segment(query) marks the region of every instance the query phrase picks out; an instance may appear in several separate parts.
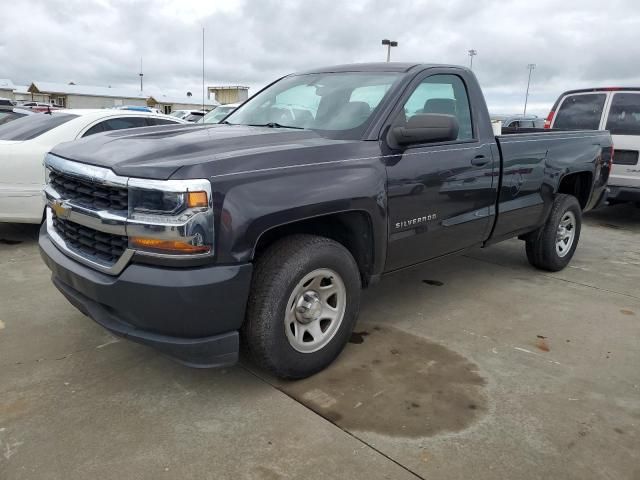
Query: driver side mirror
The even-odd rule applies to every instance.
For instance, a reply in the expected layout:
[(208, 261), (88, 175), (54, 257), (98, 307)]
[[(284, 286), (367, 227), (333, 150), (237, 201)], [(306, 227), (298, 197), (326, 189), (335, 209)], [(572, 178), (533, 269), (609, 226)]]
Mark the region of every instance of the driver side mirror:
[(456, 117), (452, 115), (426, 113), (413, 115), (404, 126), (391, 127), (390, 135), (396, 144), (403, 146), (434, 142), (454, 141), (458, 138), (459, 125)]

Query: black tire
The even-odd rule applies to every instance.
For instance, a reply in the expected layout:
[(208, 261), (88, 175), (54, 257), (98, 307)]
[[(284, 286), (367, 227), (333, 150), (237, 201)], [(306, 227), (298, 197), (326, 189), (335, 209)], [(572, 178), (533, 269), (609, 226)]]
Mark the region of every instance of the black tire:
[[(281, 378), (292, 379), (305, 378), (327, 367), (340, 353), (349, 339), (358, 315), (361, 289), (361, 281), (358, 266), (349, 251), (342, 245), (328, 238), (310, 235), (292, 235), (274, 243), (259, 258), (255, 266), (245, 322), (242, 329), (242, 337), (253, 360), (259, 365)], [(330, 341), (319, 350), (311, 353), (301, 353), (292, 346), (285, 331), (285, 312), (291, 295), (303, 278), (318, 269), (330, 269), (341, 277), (346, 293), (346, 304), (342, 320)]]
[[(565, 268), (571, 260), (574, 254), (578, 244), (581, 230), (582, 212), (579, 202), (574, 196), (563, 194), (558, 194), (555, 199), (549, 216), (543, 227), (527, 236), (526, 245), (526, 252), (528, 260), (531, 265), (539, 269), (550, 271), (559, 271)], [(572, 212), (575, 218), (574, 237), (570, 247), (564, 256), (560, 256), (556, 250), (556, 237), (560, 223), (567, 212)]]

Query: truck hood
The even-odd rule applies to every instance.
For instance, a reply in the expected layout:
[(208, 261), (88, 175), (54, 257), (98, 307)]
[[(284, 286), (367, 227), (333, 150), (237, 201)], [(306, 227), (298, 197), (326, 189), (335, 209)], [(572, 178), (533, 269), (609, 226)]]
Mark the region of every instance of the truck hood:
[(112, 169), (117, 175), (163, 180), (171, 178), (201, 178), (266, 168), (286, 166), (292, 163), (299, 163), (302, 158), (300, 150), (304, 150), (337, 145), (352, 144), (361, 142), (333, 140), (324, 138), (312, 131), (281, 128), (255, 127), (240, 125), (217, 125), (189, 125), (143, 128), (116, 131), (58, 145), (50, 153), (71, 160)]

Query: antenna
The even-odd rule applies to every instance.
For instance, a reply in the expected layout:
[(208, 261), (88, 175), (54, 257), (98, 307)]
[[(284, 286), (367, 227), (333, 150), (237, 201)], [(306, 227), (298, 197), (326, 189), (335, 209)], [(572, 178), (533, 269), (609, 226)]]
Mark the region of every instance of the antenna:
[(142, 56), (140, 59), (140, 71), (139, 75), (140, 79), (140, 88), (141, 94), (143, 91), (143, 79), (142, 62)]
[(205, 108), (205, 30), (203, 26), (202, 31), (202, 109), (204, 112)]

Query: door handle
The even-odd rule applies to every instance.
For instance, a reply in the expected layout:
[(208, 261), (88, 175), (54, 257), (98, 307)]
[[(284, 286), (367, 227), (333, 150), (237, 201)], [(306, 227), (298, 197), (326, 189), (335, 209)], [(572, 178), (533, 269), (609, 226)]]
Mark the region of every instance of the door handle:
[(475, 166), (484, 166), (491, 160), (484, 155), (477, 155), (471, 160), (471, 164)]

